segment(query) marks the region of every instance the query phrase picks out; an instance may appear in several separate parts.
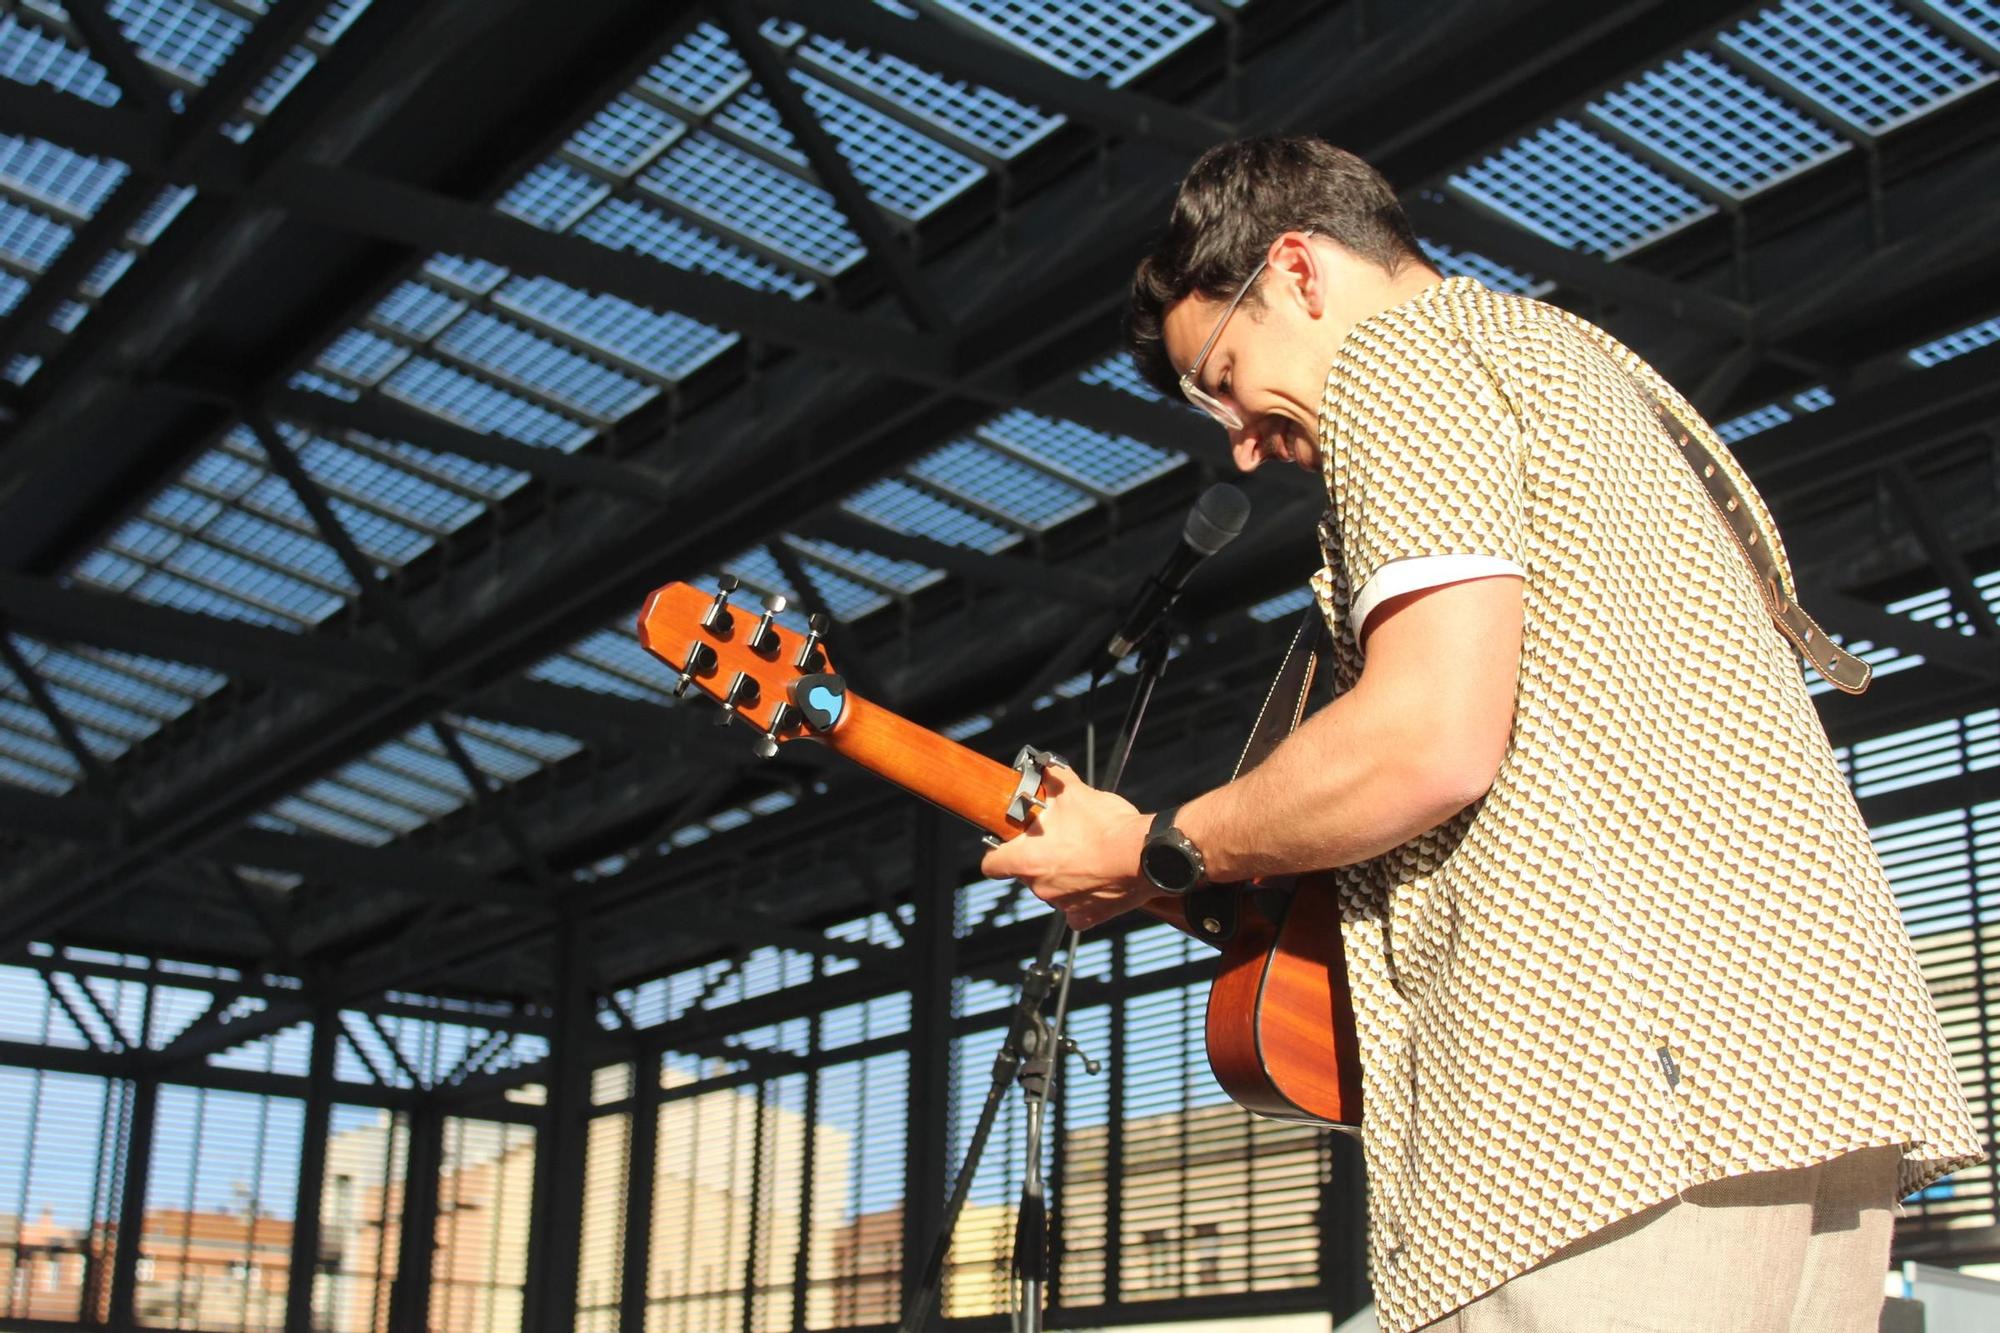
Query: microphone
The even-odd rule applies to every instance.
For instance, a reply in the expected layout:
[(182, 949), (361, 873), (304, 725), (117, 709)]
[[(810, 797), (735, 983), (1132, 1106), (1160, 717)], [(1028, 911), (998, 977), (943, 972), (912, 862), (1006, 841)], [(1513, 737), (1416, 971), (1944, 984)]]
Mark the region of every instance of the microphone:
[(1237, 486), (1219, 482), (1201, 495), (1190, 512), (1179, 543), (1158, 572), (1147, 580), (1134, 605), (1100, 654), (1096, 675), (1108, 670), (1112, 664), (1130, 655), (1155, 627), (1178, 598), (1195, 567), (1239, 536), (1246, 524), (1251, 501)]

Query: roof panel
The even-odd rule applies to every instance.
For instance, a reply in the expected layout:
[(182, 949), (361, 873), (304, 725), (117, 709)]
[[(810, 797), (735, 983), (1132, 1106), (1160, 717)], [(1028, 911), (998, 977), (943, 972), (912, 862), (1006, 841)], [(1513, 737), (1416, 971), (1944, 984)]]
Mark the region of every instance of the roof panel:
[(317, 367), (355, 385), (372, 386), (403, 363), (409, 356), (408, 350), (377, 334), (356, 328), (343, 331), (320, 353), (315, 363)]
[(191, 0), (107, 0), (104, 6), (145, 60), (195, 84), (206, 83), (250, 32), (253, 23), (237, 14)]
[(855, 177), (877, 203), (913, 220), (921, 219), (960, 194), (985, 175), (985, 170), (972, 160), (906, 128), (886, 116), (822, 82), (793, 71), (793, 78), (802, 88), (807, 105), (839, 147)]
[(38, 273), (46, 269), (65, 249), (73, 237), (73, 228), (0, 197), (0, 253), (12, 259), (16, 265)]
[(639, 79), (641, 84), (669, 98), (697, 115), (707, 114), (715, 109), (748, 78), (747, 68), (720, 28), (704, 21)]
[(802, 609), (822, 611), (839, 621), (852, 622), (889, 603), (889, 599), (881, 590), (858, 581), (847, 570), (807, 557), (801, 557), (801, 563), (811, 580), (820, 605)]
[(530, 474), (500, 465), (469, 459), (456, 454), (435, 452), (400, 441), (383, 440), (357, 432), (347, 432), (342, 438), (351, 448), (383, 457), (405, 470), (454, 489), (467, 492), (488, 503), (496, 502), (515, 492), (530, 480)]
[(296, 87), (318, 62), (315, 54), (305, 46), (299, 45), (291, 48), (271, 67), (245, 100), (245, 109), (260, 117), (268, 116)]
[(70, 46), (59, 36), (19, 20), (13, 12), (0, 13), (0, 76), (31, 86), (41, 84), (103, 106), (115, 105), (123, 94), (105, 67), (87, 54)]
[(594, 631), (561, 653), (544, 660), (528, 673), (532, 678), (664, 703), (679, 676), (637, 643), (630, 618), (622, 618), (612, 627)]
[(56, 647), (34, 639), (21, 638), (16, 641), (29, 664), (52, 686), (114, 703), (153, 722), (150, 731), (186, 713), (195, 703), (221, 689), (228, 677), (205, 669), (82, 647)]
[(684, 137), (668, 154), (639, 177), (638, 185), (825, 274), (841, 273), (860, 259), (864, 249), (829, 194), (703, 132)]
[(757, 290), (778, 291), (797, 298), (814, 291), (811, 281), (761, 260), (689, 224), (636, 201), (612, 197), (576, 225), (574, 233), (614, 250), (631, 250), (687, 270), (716, 274)]
[(300, 576), (267, 567), (235, 552), (139, 518), (129, 521), (105, 543), (108, 549), (179, 581), (208, 588), (219, 598), (263, 612), (288, 628), (297, 630), (322, 621), (341, 608), (343, 597)]
[(1536, 295), (1551, 288), (1551, 284), (1472, 251), (1462, 250), (1421, 238), (1420, 244), (1432, 264), (1445, 276), (1470, 276), (1493, 290), (1528, 295)]
[(1908, 353), (1909, 359), (1920, 366), (1928, 368), (2000, 341), (2000, 315), (1988, 319), (1911, 348)]
[(129, 230), (128, 237), (137, 244), (148, 246), (156, 242), (158, 238), (196, 196), (197, 192), (193, 187), (168, 185), (161, 188)]
[(382, 391), (412, 406), (479, 431), (490, 431), (527, 443), (574, 451), (588, 441), (593, 433), (587, 426), (427, 357), (412, 356), (382, 386)]
[(495, 202), (496, 209), (548, 230), (565, 230), (610, 193), (610, 186), (560, 162), (550, 161), (535, 166)]
[(976, 501), (1026, 528), (1043, 529), (1090, 508), (1093, 502), (1086, 492), (976, 442), (961, 440), (947, 444), (914, 462), (907, 470), (912, 475)]
[(133, 597), (152, 604), (277, 628), (298, 629), (296, 621), (238, 597), (230, 595), (109, 548), (101, 548), (80, 558), (69, 575), (78, 584)]
[(1172, 401), (1146, 381), (1139, 372), (1129, 351), (1119, 351), (1089, 367), (1077, 376), (1083, 383), (1112, 388), (1152, 402), (1168, 403)]
[(1714, 187), (1742, 197), (1848, 150), (1850, 143), (1701, 50), (1689, 52), (1600, 97), (1588, 110)]
[(1309, 587), (1301, 587), (1271, 597), (1247, 607), (1247, 612), (1252, 618), (1261, 622), (1269, 622), (1298, 612), (1313, 603), (1313, 595)]
[(618, 176), (628, 176), (656, 156), (686, 131), (685, 123), (652, 104), (626, 93), (616, 98), (575, 133), (564, 146), (568, 151)]
[(965, 511), (894, 477), (879, 479), (849, 496), (841, 505), (861, 517), (891, 529), (992, 553), (1009, 547), (1020, 541), (1020, 534)]
[(1919, 0), (1924, 7), (1940, 12), (1995, 45), (2000, 47), (2000, 7), (1991, 0)]
[(3, 317), (14, 309), (30, 289), (30, 283), (25, 279), (4, 271), (0, 271), (0, 317)]
[[(341, 517), (363, 550), (373, 558), (400, 564), (431, 543), (429, 539), (455, 531), (484, 511), (484, 505), (386, 460), (335, 441), (281, 426), (309, 475), (332, 495)], [(382, 548), (395, 539), (377, 526), (389, 521), (379, 515), (357, 511), (342, 498), (367, 501), (374, 509), (385, 510), (401, 522), (390, 524), (423, 539), (416, 549), (397, 559)]]
[(913, 114), (1000, 157), (1013, 157), (1064, 123), (1063, 117), (1046, 113), (989, 88), (943, 77), (895, 56), (873, 53), (824, 36), (810, 36), (800, 48), (801, 63), (832, 75), (842, 76), (910, 110)]
[(739, 91), (711, 118), (710, 123), (748, 138), (773, 153), (803, 167), (807, 160), (774, 104), (770, 102), (759, 85), (751, 84)]
[(1034, 3), (1029, 0), (938, 0), (939, 8), (948, 9), (1058, 69), (1085, 78), (1102, 78), (1113, 87), (1125, 85), (1213, 26), (1214, 20), (1183, 0), (1057, 0), (1053, 3)]
[(129, 173), (127, 167), (114, 159), (89, 156), (41, 139), (0, 133), (0, 186), (47, 206), (49, 211), (74, 221), (92, 216)]
[(438, 254), (430, 257), (423, 266), (425, 273), (477, 294), (488, 292), (509, 274), (506, 268), (486, 260), (446, 254)]
[(1785, 0), (1717, 37), (1724, 46), (1874, 133), (1928, 111), (1939, 103), (1992, 80), (1997, 75), (1969, 53), (1887, 0)]
[[(739, 554), (719, 567), (736, 575), (751, 591), (759, 593), (774, 593), (785, 598), (788, 605), (786, 615), (791, 616), (803, 600), (799, 591), (784, 574), (767, 548), (759, 545)], [(705, 578), (699, 581), (711, 585), (714, 580)]]
[(475, 310), (467, 312), (433, 342), (433, 346), (492, 375), (601, 422), (617, 421), (655, 394), (655, 387), (613, 370), (498, 316)]
[(999, 440), (1047, 469), (1072, 478), (1087, 488), (1119, 494), (1186, 463), (1185, 455), (1153, 447), (1134, 438), (1094, 430), (1068, 421), (1042, 416), (1015, 408), (997, 416), (980, 428), (979, 434)]
[(516, 312), (581, 344), (599, 348), (624, 363), (666, 380), (681, 379), (739, 340), (736, 336), (674, 312), (659, 313), (612, 295), (587, 293), (546, 277), (523, 277), (510, 281), (493, 297), (496, 305)]
[(470, 716), (459, 716), (455, 721), (462, 739), (480, 771), (510, 782), (526, 777), (544, 764), (560, 761), (584, 749), (581, 742), (566, 735)]
[[(296, 823), (350, 841), (380, 844), (464, 806), (472, 800), (472, 788), (438, 742), (428, 721), (270, 806), (265, 814)], [(480, 772), (512, 782), (583, 748), (569, 737), (467, 717), (449, 720), (470, 757)]]
[(131, 250), (116, 248), (109, 251), (103, 256), (78, 286), (79, 294), (95, 300), (112, 288), (136, 260), (136, 256)]
[(71, 760), (66, 774), (29, 762), (13, 753), (13, 740), (4, 731), (0, 731), (0, 782), (57, 796), (66, 794), (74, 788), (80, 776)]
[(1719, 437), (1730, 444), (1750, 436), (1793, 420), (1793, 413), (1780, 404), (1773, 402), (1718, 423), (1713, 427)]
[[(247, 429), (239, 426), (148, 501), (143, 511), (76, 566), (75, 577), (87, 584), (162, 604), (292, 629), (321, 622), (357, 592), (340, 556), (319, 536), (316, 525), (288, 484), (266, 468), (264, 452)], [(440, 465), (437, 456), (360, 436), (348, 441), (331, 440), (279, 424), (306, 472), (327, 492), (329, 505), (366, 560), (393, 569), (429, 549), (437, 537), (475, 518), (484, 506), (425, 473)], [(459, 460), (474, 481), (489, 480), (493, 470)]]
[(465, 302), (423, 282), (405, 279), (371, 311), (368, 319), (419, 340), (430, 339), (466, 309)]
[(1534, 232), (1563, 245), (1614, 257), (1627, 253), (1716, 210), (1692, 192), (1568, 118), (1561, 118), (1450, 178), (1452, 188)]
[(942, 572), (917, 562), (889, 557), (871, 550), (859, 549), (828, 541), (789, 535), (783, 539), (812, 558), (811, 563), (816, 570), (832, 566), (858, 574), (869, 582), (899, 594), (911, 593), (944, 577)]
[(381, 846), (392, 840), (398, 830), (350, 815), (322, 799), (331, 787), (323, 781), (314, 784), (307, 795), (285, 797), (271, 804), (266, 813), (272, 826), (301, 829), (368, 846)]

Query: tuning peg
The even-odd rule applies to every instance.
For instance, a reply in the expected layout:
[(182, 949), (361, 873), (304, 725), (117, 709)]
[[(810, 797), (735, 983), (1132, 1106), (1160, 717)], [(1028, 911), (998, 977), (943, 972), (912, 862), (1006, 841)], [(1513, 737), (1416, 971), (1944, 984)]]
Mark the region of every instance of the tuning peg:
[(770, 726), (753, 741), (753, 750), (760, 757), (767, 759), (776, 756), (783, 733), (799, 725), (799, 712), (788, 703), (780, 701), (774, 710)]
[(824, 613), (814, 613), (808, 620), (809, 631), (793, 661), (793, 666), (801, 671), (814, 672), (822, 668), (824, 655), (818, 647), (830, 626), (830, 618)]
[(718, 636), (727, 634), (733, 626), (733, 615), (728, 604), (729, 596), (740, 587), (740, 581), (735, 575), (725, 574), (718, 577), (717, 584), (718, 589), (710, 606), (704, 614), (701, 623), (703, 628)]
[(722, 701), (731, 708), (747, 708), (755, 705), (759, 695), (759, 689), (756, 680), (740, 670), (732, 678)]
[(680, 679), (672, 691), (676, 698), (684, 697), (696, 677), (711, 675), (719, 663), (714, 649), (699, 640), (694, 640), (690, 644), (680, 669)]
[(757, 626), (749, 636), (748, 645), (752, 650), (760, 654), (768, 654), (774, 652), (778, 645), (778, 638), (773, 626), (774, 618), (786, 609), (787, 601), (781, 594), (767, 594), (762, 600), (763, 614)]

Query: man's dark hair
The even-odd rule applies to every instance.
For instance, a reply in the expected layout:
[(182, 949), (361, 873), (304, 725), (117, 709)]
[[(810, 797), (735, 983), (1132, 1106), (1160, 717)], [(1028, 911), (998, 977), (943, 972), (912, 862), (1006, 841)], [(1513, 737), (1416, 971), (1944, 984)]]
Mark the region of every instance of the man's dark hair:
[[(1256, 137), (1218, 145), (1197, 159), (1180, 186), (1165, 235), (1135, 273), (1126, 328), (1128, 341), (1142, 376), (1167, 393), (1177, 393), (1178, 372), (1171, 364), (1163, 345), (1163, 321), (1169, 308), (1191, 295), (1222, 301), (1232, 296), (1283, 231), (1310, 229), (1394, 274), (1411, 262), (1426, 262), (1393, 189), (1379, 172), (1355, 155), (1312, 137)], [(1260, 304), (1257, 292), (1246, 296), (1245, 306)]]

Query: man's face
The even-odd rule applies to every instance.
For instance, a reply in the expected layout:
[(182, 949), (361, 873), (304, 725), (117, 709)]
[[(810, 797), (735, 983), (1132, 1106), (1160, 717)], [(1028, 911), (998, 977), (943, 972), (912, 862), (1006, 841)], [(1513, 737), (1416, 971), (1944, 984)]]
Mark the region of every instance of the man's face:
[[(1318, 465), (1316, 424), (1319, 400), (1333, 349), (1324, 347), (1326, 330), (1306, 315), (1290, 273), (1274, 265), (1260, 278), (1251, 296), (1228, 315), (1228, 320), (1195, 377), (1198, 386), (1234, 409), (1244, 426), (1229, 433), (1233, 457), (1240, 470), (1250, 472), (1268, 459), (1278, 459), (1316, 472)], [(1228, 307), (1228, 301), (1193, 296), (1168, 309), (1162, 326), (1168, 357), (1178, 369), (1190, 365)]]

